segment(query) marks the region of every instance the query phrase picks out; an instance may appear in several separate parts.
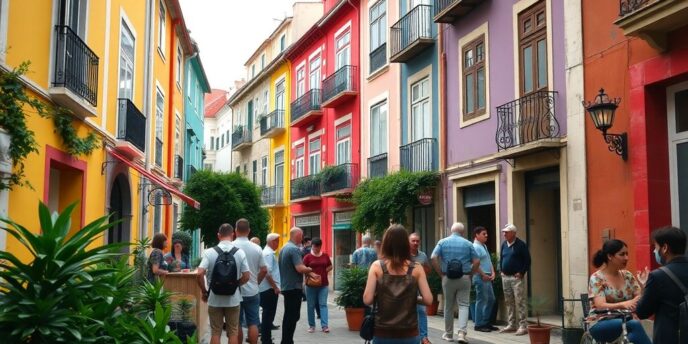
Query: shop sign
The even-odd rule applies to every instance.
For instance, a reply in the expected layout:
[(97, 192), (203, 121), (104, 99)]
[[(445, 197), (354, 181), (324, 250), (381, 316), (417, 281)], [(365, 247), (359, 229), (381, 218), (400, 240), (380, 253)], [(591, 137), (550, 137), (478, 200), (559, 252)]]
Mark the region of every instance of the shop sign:
[(295, 217), (295, 226), (300, 227), (315, 226), (319, 226), (320, 224), (320, 214), (315, 214), (311, 215), (301, 216)]
[(425, 191), (427, 192), (420, 193), (418, 196), (418, 200), (420, 204), (424, 205), (428, 205), (432, 204), (432, 192), (430, 191)]

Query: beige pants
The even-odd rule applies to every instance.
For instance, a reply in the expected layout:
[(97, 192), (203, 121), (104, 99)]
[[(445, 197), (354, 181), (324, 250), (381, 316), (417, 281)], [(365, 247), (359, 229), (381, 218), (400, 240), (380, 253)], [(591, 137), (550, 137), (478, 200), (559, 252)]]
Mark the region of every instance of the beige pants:
[(527, 314), (525, 282), (522, 278), (517, 278), (513, 276), (507, 276), (503, 275), (502, 278), (504, 298), (508, 314), (508, 327), (515, 328), (527, 328)]

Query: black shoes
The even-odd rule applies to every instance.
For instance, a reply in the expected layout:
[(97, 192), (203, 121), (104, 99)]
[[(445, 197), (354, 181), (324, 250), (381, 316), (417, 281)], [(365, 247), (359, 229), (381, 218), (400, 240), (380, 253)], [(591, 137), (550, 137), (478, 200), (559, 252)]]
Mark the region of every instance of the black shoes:
[(473, 329), (476, 331), (483, 332), (491, 332), (493, 331), (491, 327), (492, 326), (486, 325), (488, 326), (477, 326)]
[(273, 324), (271, 328), (271, 330), (279, 330), (280, 328), (281, 327)]

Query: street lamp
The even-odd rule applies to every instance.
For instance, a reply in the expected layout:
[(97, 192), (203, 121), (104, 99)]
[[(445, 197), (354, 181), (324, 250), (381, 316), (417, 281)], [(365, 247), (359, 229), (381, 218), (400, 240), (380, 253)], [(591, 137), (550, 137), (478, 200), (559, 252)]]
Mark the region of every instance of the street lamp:
[(615, 112), (621, 99), (619, 98), (610, 99), (608, 95), (604, 93), (604, 89), (600, 89), (599, 93), (593, 102), (589, 102), (583, 101), (583, 105), (588, 112), (596, 128), (601, 131), (605, 141), (608, 145), (609, 150), (621, 156), (625, 162), (628, 157), (627, 136), (626, 132), (619, 134), (610, 134), (606, 131), (613, 126)]

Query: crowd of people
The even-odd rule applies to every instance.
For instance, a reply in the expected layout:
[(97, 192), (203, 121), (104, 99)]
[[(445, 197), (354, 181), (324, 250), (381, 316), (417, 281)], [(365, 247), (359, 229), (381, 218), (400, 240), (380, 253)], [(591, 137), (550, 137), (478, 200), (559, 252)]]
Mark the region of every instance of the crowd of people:
[[(501, 231), (504, 237), (500, 249), (499, 270), (494, 266), (487, 246), (488, 230), (480, 225), (472, 230), (473, 241), (466, 240), (466, 227), (461, 223), (453, 223), (450, 235), (438, 241), (430, 256), (420, 250), (421, 236), (416, 232), (409, 234), (403, 226), (394, 223), (386, 230), (381, 241), (374, 241), (368, 234), (362, 237), (362, 245), (351, 255), (351, 265), (368, 269), (368, 278), (363, 296), (364, 303), (369, 306), (375, 317), (374, 343), (414, 343), (429, 344), (426, 308), (433, 300), (427, 277), (433, 269), (441, 276), (444, 307), (444, 340), (468, 343), (468, 320), (471, 288), (475, 289), (474, 331), (497, 332), (519, 336), (528, 334), (525, 277), (530, 269), (531, 259), (527, 244), (519, 238), (516, 226), (508, 223)], [(207, 302), (211, 329), (211, 344), (220, 343), (221, 332), (225, 329), (230, 343), (243, 343), (243, 327), (247, 328), (247, 343), (272, 343), (271, 331), (280, 329), (274, 322), (279, 295), (283, 296), (282, 343), (293, 343), (304, 297), (307, 302), (308, 333), (316, 332), (316, 314), (323, 333), (329, 333), (327, 300), (329, 284), (328, 275), (333, 267), (331, 259), (323, 250), (321, 238), (304, 238), (302, 229), (291, 228), (288, 241), (277, 256), (280, 236), (274, 233), (268, 234), (264, 249), (248, 238), (250, 228), (248, 220), (240, 219), (234, 227), (224, 223), (218, 230), (219, 245), (204, 251), (197, 273), (199, 286), (204, 293), (203, 301)], [(626, 269), (629, 258), (627, 244), (617, 239), (608, 240), (594, 256), (592, 264), (598, 269), (591, 274), (589, 284), (590, 315), (586, 319), (591, 337), (600, 342), (612, 342), (622, 334), (622, 323), (626, 324), (629, 340), (636, 344), (652, 343), (639, 321), (654, 316), (654, 343), (688, 343), (688, 338), (678, 337), (688, 329), (679, 328), (683, 322), (677, 306), (685, 300), (684, 286), (688, 284), (688, 260), (684, 255), (686, 247), (686, 234), (678, 228), (668, 227), (653, 231), (654, 257), (661, 268), (651, 272), (647, 268), (634, 274)], [(171, 254), (163, 255), (167, 241), (163, 233), (154, 237), (149, 262), (149, 280), (167, 274), (171, 265), (183, 269), (188, 268), (188, 257), (184, 257), (182, 243), (175, 240)], [(508, 317), (506, 326), (498, 329), (493, 322), (492, 311), (496, 301), (492, 285), (498, 273), (501, 277)], [(220, 279), (213, 269), (226, 270), (226, 266), (231, 266), (233, 292), (229, 295), (213, 288)], [(633, 316), (625, 321), (607, 312), (616, 309), (628, 310)], [(455, 307), (458, 311), (458, 325), (455, 333)]]

